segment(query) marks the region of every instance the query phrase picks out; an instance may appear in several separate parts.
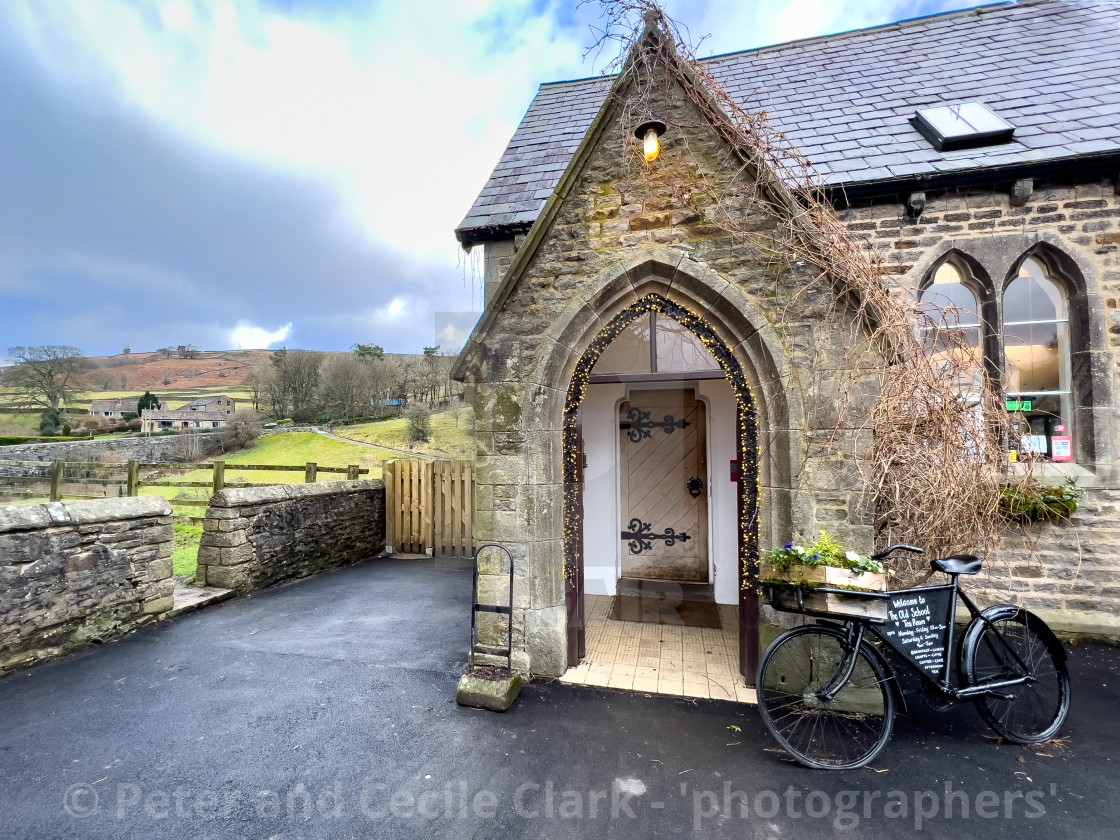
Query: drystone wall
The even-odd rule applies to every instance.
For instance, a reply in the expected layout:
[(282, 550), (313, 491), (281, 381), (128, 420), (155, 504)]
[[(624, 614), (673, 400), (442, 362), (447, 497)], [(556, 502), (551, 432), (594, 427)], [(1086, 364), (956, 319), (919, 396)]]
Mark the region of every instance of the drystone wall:
[(125, 498), (0, 508), (0, 675), (24, 668), (91, 644), (113, 640), (155, 620), (172, 607), (174, 583), (172, 576), (173, 529), (171, 508), (162, 497)]
[(170, 463), (197, 460), (214, 452), (220, 445), (218, 435), (200, 434), (175, 435), (69, 442), (21, 444), (0, 448), (0, 459), (20, 461), (49, 461), (56, 460), (81, 462), (138, 460), (149, 463)]
[(347, 564), (382, 553), (385, 546), (385, 494), (382, 480), (329, 482), (222, 490), (213, 496), (207, 511), (198, 558), (198, 582), (244, 593)]

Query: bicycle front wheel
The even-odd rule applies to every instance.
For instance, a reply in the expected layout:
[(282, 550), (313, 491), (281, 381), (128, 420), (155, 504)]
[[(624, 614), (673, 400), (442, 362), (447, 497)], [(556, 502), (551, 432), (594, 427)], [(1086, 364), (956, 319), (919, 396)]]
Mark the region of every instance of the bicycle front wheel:
[[(855, 652), (840, 629), (810, 625), (793, 629), (780, 636), (767, 650), (760, 664), (757, 680), (758, 703), (764, 725), (779, 744), (800, 762), (810, 767), (824, 769), (847, 769), (862, 766), (874, 759), (889, 740), (893, 725), (895, 702), (883, 664), (863, 645)], [(853, 655), (856, 661), (850, 677), (829, 700), (821, 696), (825, 690), (833, 688), (847, 670)]]
[(1036, 743), (1052, 739), (1067, 719), (1070, 702), (1070, 681), (1061, 644), (1040, 618), (1025, 610), (1008, 605), (990, 609), (984, 613), (987, 622), (977, 619), (970, 626), (963, 643), (963, 658), (968, 685), (972, 687), (1027, 676), (1031, 681), (994, 691), (992, 695), (977, 696), (975, 702), (979, 712), (992, 729), (1009, 741), (1017, 743)]

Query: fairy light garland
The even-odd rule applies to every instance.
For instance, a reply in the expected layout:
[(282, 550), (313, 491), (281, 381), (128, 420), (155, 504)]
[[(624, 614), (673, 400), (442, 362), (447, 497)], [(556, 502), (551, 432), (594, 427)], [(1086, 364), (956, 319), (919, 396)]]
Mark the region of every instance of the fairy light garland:
[(735, 395), (739, 421), (740, 481), (746, 482), (753, 492), (743, 494), (740, 516), (739, 558), (742, 570), (743, 589), (757, 589), (760, 532), (759, 506), (761, 494), (760, 449), (756, 403), (752, 391), (737, 360), (711, 324), (688, 308), (655, 294), (650, 294), (638, 300), (617, 314), (590, 344), (578, 363), (566, 396), (563, 425), (565, 581), (573, 587), (581, 559), (579, 548), (582, 523), (577, 440), (579, 409), (585, 399), (592, 369), (606, 348), (632, 323), (643, 315), (655, 312), (666, 315), (691, 331), (718, 362), (725, 373)]

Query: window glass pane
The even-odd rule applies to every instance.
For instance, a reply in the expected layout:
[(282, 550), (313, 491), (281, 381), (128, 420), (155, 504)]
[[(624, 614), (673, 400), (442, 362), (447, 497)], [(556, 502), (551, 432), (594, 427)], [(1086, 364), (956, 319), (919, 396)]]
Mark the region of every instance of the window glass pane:
[(1006, 362), (1006, 382), (1008, 392), (1047, 391), (1068, 391), (1066, 361), (1069, 357), (1067, 324), (1063, 322), (1055, 323), (1027, 324), (1004, 326), (1004, 343)]
[(679, 372), (713, 370), (719, 370), (719, 363), (707, 350), (697, 336), (688, 329), (668, 316), (660, 315), (656, 319), (657, 329), (657, 372)]
[(980, 322), (976, 297), (969, 288), (962, 283), (960, 273), (953, 265), (946, 263), (940, 266), (934, 276), (933, 284), (922, 293), (920, 299), (924, 308), (932, 318), (948, 326), (978, 326)]
[(625, 373), (651, 373), (650, 354), (650, 318), (643, 315), (623, 330), (604, 351), (592, 369), (592, 374)]
[(1011, 124), (997, 116), (983, 104), (971, 102), (961, 104), (923, 109), (918, 110), (917, 114), (926, 121), (945, 139), (1000, 131), (1012, 128)]
[(1047, 278), (1041, 264), (1032, 259), (1027, 259), (1020, 268), (1019, 275), (1008, 287), (1004, 295), (1004, 324), (1044, 320), (1062, 320), (1066, 318), (1065, 302), (1057, 286)]
[(1031, 454), (1041, 456), (1047, 460), (1070, 461), (1073, 455), (1071, 399), (1069, 393), (1048, 395), (1008, 394), (1008, 404), (1013, 410), (1014, 429), (1010, 448), (1020, 456)]

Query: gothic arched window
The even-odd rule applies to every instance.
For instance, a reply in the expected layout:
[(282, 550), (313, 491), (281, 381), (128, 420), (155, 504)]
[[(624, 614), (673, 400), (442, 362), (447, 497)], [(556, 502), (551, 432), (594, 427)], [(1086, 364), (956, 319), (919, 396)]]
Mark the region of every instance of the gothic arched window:
[(983, 326), (976, 294), (965, 282), (961, 271), (952, 262), (944, 262), (934, 272), (931, 283), (920, 295), (920, 303), (934, 324), (923, 329), (923, 336), (935, 361), (951, 353), (969, 353), (972, 357), (962, 367), (969, 369), (970, 374), (962, 376), (957, 384), (962, 395), (978, 403), (983, 367), (982, 350)]
[(1011, 444), (1021, 452), (1035, 453), (1054, 460), (1072, 460), (1072, 413), (1068, 303), (1061, 288), (1041, 261), (1028, 257), (1021, 265), (1017, 275), (1004, 290), (1002, 313), (1003, 329), (1004, 385), (1009, 409), (1018, 419), (1019, 439)]

